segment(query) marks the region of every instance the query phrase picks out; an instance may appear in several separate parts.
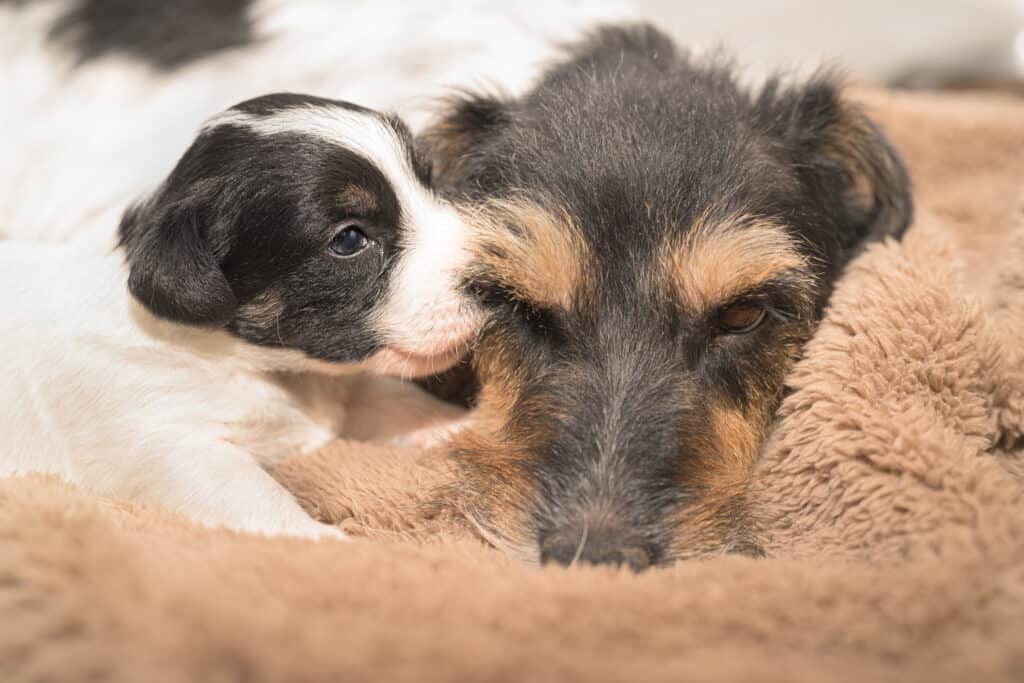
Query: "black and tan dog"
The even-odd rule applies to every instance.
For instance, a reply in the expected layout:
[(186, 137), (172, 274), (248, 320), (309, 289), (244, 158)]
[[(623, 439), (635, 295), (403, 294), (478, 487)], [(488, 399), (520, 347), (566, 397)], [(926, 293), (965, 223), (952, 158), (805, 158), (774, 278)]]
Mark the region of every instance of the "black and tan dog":
[(682, 56), (668, 37), (648, 26), (601, 29), (545, 74), (533, 90), (519, 99), (471, 95), (458, 98), (427, 137), (438, 159), (437, 178), (469, 208), (481, 233), (479, 255), (470, 283), (491, 314), (474, 359), (481, 389), (477, 424), (459, 437), (456, 449), (465, 474), (464, 506), (474, 523), (497, 545), (531, 560), (627, 564), (635, 569), (710, 552), (758, 552), (743, 506), (744, 486), (783, 392), (785, 376), (822, 313), (834, 281), (850, 258), (869, 241), (902, 234), (911, 219), (910, 184), (901, 161), (873, 123), (843, 97), (834, 79), (823, 75), (792, 86), (775, 79), (752, 93), (740, 87), (730, 66)]

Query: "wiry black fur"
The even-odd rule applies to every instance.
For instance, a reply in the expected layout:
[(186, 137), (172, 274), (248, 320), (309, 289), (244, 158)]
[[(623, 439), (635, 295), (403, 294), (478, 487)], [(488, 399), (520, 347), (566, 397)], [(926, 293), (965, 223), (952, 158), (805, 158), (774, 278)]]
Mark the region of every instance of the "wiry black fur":
[[(472, 283), (492, 313), (483, 337), (502, 335), (527, 379), (507, 432), (513, 436), (544, 426), (556, 435), (529, 465), (538, 489), (529, 524), (545, 558), (561, 561), (625, 562), (636, 567), (673, 558), (674, 540), (689, 533), (674, 524), (704, 494), (686, 473), (698, 467), (698, 445), (709, 432), (708, 404), (749, 408), (753, 402), (767, 401), (769, 414), (781, 396), (785, 368), (827, 302), (832, 284), (847, 261), (866, 241), (903, 234), (912, 216), (909, 182), (901, 161), (876, 127), (841, 99), (839, 85), (825, 75), (791, 87), (774, 80), (753, 94), (740, 87), (730, 66), (719, 61), (697, 61), (679, 53), (671, 39), (650, 26), (601, 29), (545, 74), (533, 90), (521, 98), (465, 97), (455, 103), (438, 129), (452, 141), (439, 147), (442, 186), (465, 202), (476, 203), (497, 197), (526, 197), (555, 211), (564, 208), (580, 227), (596, 268), (596, 298), (567, 312), (540, 309), (483, 279)], [(718, 220), (733, 214), (756, 215), (786, 226), (814, 265), (810, 288), (783, 279), (749, 295), (772, 311), (769, 321), (747, 336), (721, 336), (714, 318), (694, 317), (665, 306), (652, 275), (667, 234), (683, 235), (705, 211)], [(744, 547), (742, 504), (730, 504), (721, 549)], [(588, 530), (589, 540), (582, 546), (583, 517), (596, 510), (605, 522)], [(869, 186), (869, 197), (857, 196), (858, 182)]]
[[(129, 287), (133, 295), (156, 316), (188, 325), (223, 327), (245, 340), (263, 346), (301, 349), (312, 358), (348, 363), (369, 356), (381, 346), (372, 326), (372, 313), (385, 297), (391, 264), (400, 250), (402, 209), (388, 180), (370, 161), (351, 151), (299, 132), (261, 135), (244, 126), (225, 124), (201, 132), (155, 195), (125, 213), (119, 233), (130, 267)], [(399, 121), (344, 102), (301, 95), (269, 95), (236, 105), (236, 110), (265, 117), (289, 107), (312, 104), (358, 111), (387, 120), (405, 140), (410, 134)], [(328, 246), (343, 226), (354, 224), (374, 242), (368, 249), (348, 259), (331, 255)], [(341, 190), (354, 184), (374, 194), (377, 207), (371, 211), (338, 203)]]

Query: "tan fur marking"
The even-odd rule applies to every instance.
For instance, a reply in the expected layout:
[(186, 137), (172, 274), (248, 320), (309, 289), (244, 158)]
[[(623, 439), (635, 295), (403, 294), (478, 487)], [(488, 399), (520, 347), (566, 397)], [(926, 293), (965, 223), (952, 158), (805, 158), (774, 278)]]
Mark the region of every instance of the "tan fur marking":
[(575, 299), (587, 290), (587, 257), (586, 244), (571, 217), (564, 211), (550, 211), (528, 200), (495, 200), (482, 207), (464, 210), (465, 218), (474, 228), (477, 244), (476, 260), (482, 275), (497, 280), (524, 300), (544, 306), (570, 309)]
[(711, 410), (711, 421), (717, 453), (709, 470), (709, 483), (718, 486), (728, 486), (746, 480), (749, 476), (764, 434), (758, 420), (749, 418), (743, 411), (735, 408), (717, 407)]
[(526, 562), (537, 562), (536, 544), (528, 532), (528, 509), (536, 487), (528, 473), (529, 454), (510, 442), (505, 431), (510, 407), (514, 402), (514, 397), (490, 385), (481, 394), (471, 427), (456, 436), (451, 446), (458, 455), (456, 459), (461, 473), (458, 488), (451, 491), (449, 497), (464, 516), (490, 544)]
[(497, 431), (509, 421), (522, 384), (522, 379), (516, 369), (516, 364), (513, 357), (507, 353), (499, 340), (495, 340), (478, 350), (475, 360), (477, 372), (481, 382), (481, 388), (478, 403), (480, 417), (492, 427), (491, 431)]
[(526, 562), (535, 563), (539, 560), (537, 542), (530, 533), (528, 522), (529, 510), (536, 494), (536, 484), (531, 473), (531, 466), (537, 452), (551, 436), (552, 421), (533, 417), (537, 415), (549, 416), (553, 411), (544, 405), (524, 405), (521, 399), (524, 378), (508, 348), (507, 341), (499, 332), (485, 338), (475, 352), (473, 364), (482, 385), (471, 425), (454, 436), (452, 445), (461, 474), (459, 488), (451, 492), (452, 499), (463, 514), (487, 541)]
[(363, 187), (356, 185), (349, 185), (341, 190), (337, 196), (339, 204), (343, 208), (367, 214), (372, 213), (378, 209), (378, 203), (376, 195), (372, 192)]
[(666, 552), (666, 557), (676, 560), (706, 558), (733, 552), (748, 554), (757, 554), (757, 520), (751, 516), (747, 508), (748, 483), (744, 482), (714, 490), (699, 500), (682, 507), (675, 520), (677, 533)]
[(433, 169), (433, 174), (436, 181), (450, 184), (456, 182), (463, 174), (471, 139), (461, 122), (445, 118), (433, 124), (424, 131), (422, 137), (426, 140), (432, 151)]
[(912, 210), (909, 197), (904, 194), (906, 181), (905, 174), (896, 155), (888, 146), (881, 132), (858, 105), (840, 100), (838, 117), (834, 124), (826, 129), (820, 153), (830, 158), (847, 172), (849, 185), (845, 189), (843, 199), (846, 204), (864, 213), (877, 212), (873, 219), (876, 234), (887, 234), (904, 224)]
[(844, 198), (849, 204), (863, 211), (869, 211), (874, 203), (875, 183), (871, 177), (871, 161), (864, 156), (871, 149), (870, 140), (872, 133), (870, 124), (859, 110), (847, 103), (840, 103), (840, 116), (836, 123), (827, 130), (821, 153), (833, 159), (849, 171), (851, 184), (847, 189)]
[(726, 406), (716, 406), (711, 409), (708, 433), (700, 440), (703, 444), (698, 462), (681, 474), (684, 484), (697, 487), (697, 498), (680, 507), (675, 521), (677, 534), (667, 551), (669, 557), (680, 559), (714, 556), (726, 552), (754, 553), (757, 546), (747, 510), (745, 498), (759, 450), (765, 434), (767, 421), (756, 408), (754, 418), (739, 409)]
[(798, 252), (793, 241), (780, 226), (770, 221), (744, 216), (738, 216), (722, 221), (713, 221), (705, 216), (698, 220), (681, 242), (668, 243), (663, 250), (665, 261), (663, 266), (670, 293), (688, 309), (694, 311), (707, 311), (781, 274), (789, 272), (803, 273), (807, 267), (807, 259)]
[(270, 328), (277, 325), (284, 310), (283, 300), (277, 292), (270, 290), (266, 290), (255, 297), (247, 303), (239, 307), (238, 317), (263, 328)]

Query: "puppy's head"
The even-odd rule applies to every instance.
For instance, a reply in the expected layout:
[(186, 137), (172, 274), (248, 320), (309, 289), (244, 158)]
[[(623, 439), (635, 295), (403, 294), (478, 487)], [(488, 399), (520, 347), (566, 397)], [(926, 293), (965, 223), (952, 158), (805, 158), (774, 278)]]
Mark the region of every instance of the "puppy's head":
[(462, 354), (477, 325), (478, 311), (457, 286), (460, 269), (467, 259), (465, 226), (456, 212), (429, 188), (429, 167), (414, 151), (410, 134), (399, 119), (346, 103), (308, 96), (279, 94), (244, 102), (210, 119), (157, 193), (125, 213), (119, 232), (130, 269), (128, 285), (135, 298), (155, 315), (182, 324), (224, 328), (253, 345), (300, 351), (310, 359), (414, 376), (446, 368)]
[(758, 552), (744, 509), (744, 487), (783, 390), (785, 376), (825, 306), (833, 281), (849, 258), (868, 241), (902, 233), (911, 217), (908, 181), (901, 162), (873, 124), (843, 98), (827, 77), (790, 88), (771, 83), (755, 94), (740, 89), (728, 67), (678, 57), (671, 41), (651, 28), (605, 30), (580, 47), (521, 100), (471, 97), (458, 102), (429, 136), (440, 159), (441, 181), (475, 210), (478, 252), (470, 283), (490, 313), (474, 357), (482, 385), (477, 427), (463, 435), (456, 448), (465, 473), (464, 502), (467, 513), (493, 542), (540, 561), (626, 564), (637, 569), (673, 559), (723, 551)]

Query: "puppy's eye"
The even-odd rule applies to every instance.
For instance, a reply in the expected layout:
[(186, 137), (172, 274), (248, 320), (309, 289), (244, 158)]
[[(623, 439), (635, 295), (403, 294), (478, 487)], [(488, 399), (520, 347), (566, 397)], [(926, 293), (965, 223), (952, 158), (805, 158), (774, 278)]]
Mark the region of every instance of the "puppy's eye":
[(719, 325), (724, 332), (730, 334), (744, 334), (753, 331), (765, 320), (766, 312), (763, 306), (750, 302), (739, 302), (724, 309), (719, 316)]
[(359, 228), (352, 226), (347, 226), (336, 235), (331, 242), (329, 248), (332, 254), (341, 257), (348, 257), (353, 256), (364, 250), (369, 244), (369, 240), (366, 236)]

